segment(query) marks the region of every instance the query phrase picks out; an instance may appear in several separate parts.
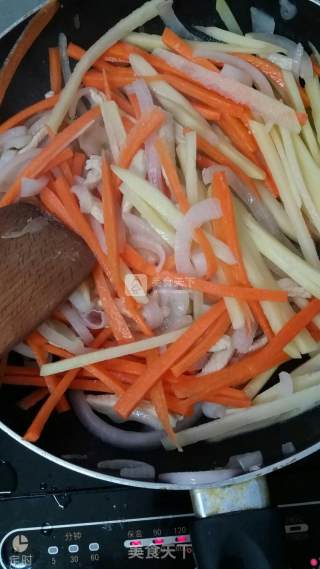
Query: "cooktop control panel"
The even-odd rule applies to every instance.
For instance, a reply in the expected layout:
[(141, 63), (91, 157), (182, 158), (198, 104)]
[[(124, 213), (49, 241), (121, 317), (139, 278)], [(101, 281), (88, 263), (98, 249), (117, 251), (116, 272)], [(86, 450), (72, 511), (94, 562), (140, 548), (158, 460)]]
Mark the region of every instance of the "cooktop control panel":
[(144, 567), (165, 568), (177, 567), (194, 568), (195, 564), (193, 557), (189, 529), (191, 515), (179, 515), (157, 518), (147, 518), (139, 519), (52, 526), (44, 524), (40, 527), (29, 527), (13, 530), (4, 537), (0, 546), (0, 557), (1, 567), (8, 569), (40, 569), (47, 568), (64, 569), (71, 567), (84, 569), (128, 566), (132, 569)]

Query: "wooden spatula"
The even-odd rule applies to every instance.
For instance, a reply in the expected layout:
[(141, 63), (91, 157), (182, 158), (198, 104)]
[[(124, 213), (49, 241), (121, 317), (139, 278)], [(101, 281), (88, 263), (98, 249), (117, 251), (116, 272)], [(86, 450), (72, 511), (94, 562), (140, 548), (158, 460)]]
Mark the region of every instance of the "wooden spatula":
[(0, 209), (0, 355), (2, 355), (24, 338), (52, 313), (55, 308), (88, 276), (94, 264), (94, 257), (84, 242), (70, 230), (32, 204), (20, 202)]

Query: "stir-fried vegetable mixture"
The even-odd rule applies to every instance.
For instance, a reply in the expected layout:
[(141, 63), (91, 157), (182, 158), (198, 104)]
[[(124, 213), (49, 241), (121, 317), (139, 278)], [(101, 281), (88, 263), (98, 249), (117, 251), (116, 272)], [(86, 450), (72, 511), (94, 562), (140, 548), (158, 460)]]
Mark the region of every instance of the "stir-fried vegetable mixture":
[[(24, 437), (37, 442), (52, 412), (68, 410), (67, 390), (76, 413), (92, 432), (110, 444), (135, 448), (153, 446), (162, 440), (167, 448), (181, 447), (202, 440), (215, 440), (290, 417), (320, 403), (320, 263), (317, 247), (320, 231), (320, 56), (313, 45), (311, 58), (300, 44), (274, 34), (274, 20), (268, 15), (252, 9), (254, 33), (244, 35), (225, 1), (217, 0), (217, 11), (228, 29), (195, 27), (192, 33), (176, 18), (170, 0), (150, 0), (115, 25), (87, 51), (60, 35), (57, 47), (48, 49), (50, 92), (0, 125), (0, 206), (19, 200), (32, 200), (80, 235), (94, 254), (97, 262), (90, 279), (82, 284), (55, 313), (14, 350), (36, 362), (23, 368), (4, 364), (2, 384), (34, 387), (18, 404), (24, 409), (36, 408), (34, 418)], [(31, 21), (5, 63), (0, 75), (1, 100), (23, 55), (57, 9), (57, 2), (51, 2)], [(281, 364), (307, 355), (312, 358), (290, 374), (280, 371), (278, 382), (267, 390), (267, 382)], [(131, 420), (147, 425), (154, 431), (130, 433), (103, 420), (94, 413), (107, 415), (113, 423)], [(159, 14), (166, 26), (161, 36), (133, 31)], [(293, 16), (291, 3), (280, 2), (285, 19)], [(199, 40), (199, 30), (208, 37)]]

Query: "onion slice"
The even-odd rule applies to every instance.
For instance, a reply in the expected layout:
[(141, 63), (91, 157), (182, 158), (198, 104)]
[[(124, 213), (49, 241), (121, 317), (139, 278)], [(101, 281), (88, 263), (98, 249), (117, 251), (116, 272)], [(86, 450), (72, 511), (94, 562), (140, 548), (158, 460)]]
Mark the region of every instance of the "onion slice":
[(181, 22), (176, 15), (174, 11), (172, 6), (172, 2), (162, 3), (159, 7), (159, 15), (162, 20), (166, 26), (174, 31), (178, 35), (183, 38), (189, 40), (196, 39), (198, 38), (187, 30), (187, 29)]
[(283, 20), (287, 21), (291, 20), (296, 16), (298, 11), (297, 7), (294, 2), (293, 2), (289, 0), (279, 0), (280, 8), (280, 14)]
[(290, 107), (277, 100), (267, 96), (263, 93), (241, 84), (231, 79), (221, 77), (220, 74), (212, 72), (180, 56), (163, 49), (156, 49), (154, 53), (173, 67), (181, 71), (192, 79), (205, 87), (233, 100), (238, 103), (246, 105), (261, 116), (268, 122), (273, 122), (287, 128), (291, 131), (299, 133), (301, 129), (295, 111)]
[(275, 29), (275, 19), (271, 16), (263, 11), (254, 7), (250, 7), (250, 11), (252, 23), (252, 28), (253, 32), (263, 32), (273, 34)]
[(263, 463), (263, 457), (261, 451), (254, 451), (246, 453), (232, 456), (229, 460), (227, 466), (230, 468), (241, 468), (243, 472), (248, 472), (258, 470), (262, 467)]
[(195, 486), (209, 484), (218, 484), (225, 481), (233, 478), (242, 472), (240, 469), (231, 468), (229, 469), (221, 469), (205, 471), (176, 472), (164, 473), (159, 475), (159, 480), (173, 484), (182, 485), (182, 486), (189, 485)]
[(79, 420), (91, 434), (98, 438), (103, 442), (116, 447), (131, 450), (146, 450), (158, 447), (164, 432), (159, 431), (145, 432), (136, 432), (121, 429), (113, 426), (104, 421), (93, 412), (82, 391), (70, 391), (69, 396), (74, 411)]
[(219, 201), (210, 197), (209, 199), (199, 202), (190, 208), (177, 228), (175, 244), (175, 259), (177, 271), (180, 273), (192, 276), (196, 274), (195, 270), (191, 262), (190, 257), (193, 232), (207, 222), (221, 217), (222, 213)]
[(205, 47), (201, 47), (194, 50), (194, 55), (211, 59), (215, 61), (230, 65), (236, 67), (245, 72), (251, 77), (253, 83), (259, 91), (269, 96), (274, 98), (273, 90), (269, 82), (265, 76), (259, 70), (249, 63), (243, 60), (238, 57), (225, 53), (221, 52), (214, 52), (210, 49), (206, 49)]
[(129, 479), (146, 480), (154, 480), (156, 475), (155, 468), (151, 465), (145, 462), (135, 460), (123, 459), (114, 459), (112, 460), (107, 460), (101, 461), (97, 464), (97, 468), (100, 469), (119, 470), (121, 477)]

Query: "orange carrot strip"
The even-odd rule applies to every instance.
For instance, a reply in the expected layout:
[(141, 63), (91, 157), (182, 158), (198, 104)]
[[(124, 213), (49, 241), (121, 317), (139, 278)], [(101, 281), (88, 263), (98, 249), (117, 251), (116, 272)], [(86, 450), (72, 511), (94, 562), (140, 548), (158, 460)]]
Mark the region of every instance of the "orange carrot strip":
[(270, 340), (273, 338), (274, 334), (261, 306), (260, 306), (259, 302), (250, 302), (250, 307), (255, 318), (267, 339)]
[(126, 112), (126, 113), (134, 118), (134, 113), (131, 105), (127, 98), (117, 89), (112, 89), (112, 98), (117, 104), (122, 111)]
[(192, 61), (211, 71), (218, 71), (218, 69), (214, 63), (205, 58), (201, 57), (194, 57), (193, 54), (192, 48), (174, 32), (170, 29), (166, 27), (162, 35), (162, 40), (167, 47), (171, 50), (186, 58), (187, 59)]
[[(186, 195), (182, 188), (175, 165), (172, 160), (168, 149), (164, 141), (160, 137), (156, 142), (156, 147), (160, 160), (162, 166), (166, 174), (172, 193), (173, 193), (182, 213), (185, 213), (189, 210), (190, 206)], [(212, 248), (207, 238), (201, 229), (197, 229), (195, 233), (198, 242), (205, 256), (208, 269), (208, 276), (212, 276), (215, 272), (217, 268), (217, 262)]]
[[(131, 73), (122, 74), (112, 73), (107, 75), (107, 79), (111, 89), (122, 88), (130, 84), (135, 78)], [(93, 87), (98, 89), (103, 90), (105, 86), (103, 74), (101, 71), (88, 71), (84, 76), (82, 81), (84, 86), (89, 87)]]
[[(42, 346), (39, 346), (38, 342), (34, 341), (32, 337), (28, 336), (30, 337), (25, 341), (29, 346), (35, 355), (38, 366), (40, 367), (47, 362), (46, 353)], [(53, 392), (59, 380), (56, 376), (52, 375), (44, 378), (44, 380), (50, 393)], [(64, 398), (59, 401), (58, 411), (63, 412), (68, 411), (70, 408), (68, 401)]]
[(96, 266), (93, 272), (96, 288), (106, 314), (108, 318), (115, 337), (120, 342), (127, 342), (133, 339), (133, 336), (124, 318), (121, 314), (111, 294), (102, 272), (99, 266)]
[(113, 60), (116, 62), (129, 63), (129, 56), (132, 54), (138, 54), (144, 56), (146, 52), (142, 49), (138, 47), (125, 42), (120, 41), (112, 46), (104, 53), (103, 58), (106, 60)]
[(165, 114), (160, 108), (156, 107), (148, 112), (144, 113), (140, 119), (136, 123), (128, 135), (125, 145), (121, 151), (119, 158), (118, 165), (123, 168), (128, 168), (135, 155), (142, 146), (147, 138), (153, 133), (158, 130), (165, 120), (166, 119)]
[(38, 402), (42, 401), (48, 394), (48, 389), (46, 388), (41, 388), (41, 387), (19, 400), (17, 404), (20, 408), (26, 411), (30, 409), (35, 406)]
[[(155, 408), (158, 417), (165, 431), (172, 442), (175, 443), (176, 436), (171, 426), (170, 419), (166, 397), (163, 385), (160, 379), (150, 390), (150, 397), (151, 401)], [(150, 350), (146, 360), (148, 365), (154, 363), (158, 358), (158, 350), (156, 349), (154, 350)]]
[(97, 260), (102, 267), (106, 275), (110, 278), (111, 272), (108, 258), (103, 252), (87, 220), (80, 210), (76, 198), (70, 191), (70, 189), (65, 179), (60, 177), (55, 180), (54, 185), (56, 191), (68, 215), (72, 220), (73, 226), (77, 228), (77, 232), (84, 240), (95, 256)]
[(72, 142), (80, 133), (97, 119), (100, 114), (100, 109), (98, 105), (85, 113), (79, 118), (74, 121), (61, 132), (56, 135), (47, 146), (43, 148), (39, 154), (25, 167), (16, 179), (7, 192), (0, 201), (0, 207), (8, 205), (14, 201), (18, 195), (20, 190), (21, 179), (24, 177), (34, 178), (46, 170), (47, 164)]
[(307, 326), (307, 329), (315, 341), (318, 342), (320, 341), (320, 331), (318, 327), (313, 322), (309, 322), (311, 323)]
[(202, 398), (207, 391), (218, 390), (225, 387), (241, 385), (245, 383), (254, 376), (267, 370), (287, 360), (288, 356), (282, 351), (312, 320), (320, 311), (320, 300), (313, 300), (304, 308), (290, 319), (283, 327), (278, 334), (274, 336), (267, 346), (255, 353), (244, 357), (238, 362), (228, 367), (223, 370), (202, 376), (200, 383), (191, 378), (180, 385), (174, 385), (175, 394), (179, 397), (189, 397), (195, 395)]
[(234, 146), (241, 152), (245, 155), (252, 160), (255, 158), (251, 155), (257, 151), (257, 146), (253, 137), (251, 133), (241, 121), (237, 118), (230, 115), (223, 114), (218, 122), (221, 128), (224, 132), (230, 139)]
[[(60, 177), (54, 181), (55, 188), (64, 207), (68, 215), (72, 220), (72, 225), (77, 233), (82, 237), (92, 251), (109, 280), (111, 276), (111, 272), (108, 258), (103, 252), (90, 226), (85, 217), (80, 210), (75, 197), (70, 191), (70, 189), (65, 179)], [(141, 330), (146, 335), (152, 335), (152, 332), (145, 322), (142, 316), (140, 315), (132, 298), (126, 296), (123, 283), (121, 282), (118, 287), (117, 292), (123, 300), (128, 311)], [(61, 214), (61, 205), (59, 211)]]
[(204, 104), (195, 101), (191, 101), (193, 106), (203, 117), (204, 118), (209, 121), (219, 122), (219, 121), (221, 117), (221, 113), (215, 110)]
[(84, 167), (86, 161), (86, 157), (84, 153), (82, 152), (75, 152), (73, 156), (72, 163), (72, 170), (73, 176), (82, 176)]
[(263, 73), (276, 84), (280, 87), (285, 88), (285, 85), (283, 77), (282, 70), (276, 65), (272, 63), (267, 60), (254, 55), (239, 53), (235, 53), (237, 57), (246, 61), (258, 69)]
[(149, 276), (153, 276), (156, 274), (156, 270), (154, 266), (149, 263), (130, 245), (126, 243), (122, 252), (121, 255), (123, 259), (130, 268), (136, 271)]
[(59, 49), (58, 47), (49, 48), (49, 63), (50, 83), (50, 87), (52, 91), (56, 94), (60, 93), (62, 84), (62, 78)]
[(29, 118), (37, 114), (45, 111), (54, 107), (58, 100), (59, 96), (53, 96), (46, 99), (41, 100), (23, 109), (5, 121), (0, 125), (0, 134), (11, 128), (23, 123)]
[[(74, 379), (78, 374), (80, 370), (71, 370), (67, 372), (43, 405), (25, 434), (24, 439), (34, 442), (38, 440), (47, 421), (53, 411)], [(104, 344), (110, 333), (108, 329), (104, 329), (97, 336), (92, 343), (91, 347), (97, 349)]]
[(108, 101), (112, 99), (112, 95), (111, 88), (109, 83), (107, 74), (105, 69), (102, 70), (103, 82), (103, 87), (104, 93)]
[(187, 277), (173, 272), (163, 271), (151, 279), (154, 285), (162, 282), (175, 285), (182, 288), (196, 290), (215, 297), (233, 297), (241, 300), (256, 301), (268, 300), (274, 302), (286, 302), (288, 297), (286, 291), (263, 289), (250, 287), (236, 286), (210, 282), (196, 277)]
[(9, 53), (0, 71), (0, 106), (4, 98), (7, 90), (14, 76), (16, 71), (24, 57), (31, 47), (34, 42), (56, 13), (59, 7), (59, 3), (55, 0), (51, 0), (38, 12), (35, 14), (27, 25)]
[(171, 368), (172, 373), (177, 377), (181, 375), (188, 370), (207, 353), (212, 346), (217, 343), (227, 330), (230, 324), (230, 320), (228, 315), (225, 311), (213, 324), (199, 340), (195, 346), (180, 360)]
[(63, 150), (54, 158), (47, 163), (46, 168), (43, 173), (47, 173), (51, 170), (65, 162), (73, 157), (73, 153), (72, 149), (69, 147)]
[(63, 223), (77, 233), (77, 229), (72, 219), (68, 214), (65, 209), (60, 200), (53, 191), (48, 188), (44, 188), (40, 193), (40, 200), (44, 206), (47, 211), (59, 219)]
[(46, 343), (46, 339), (36, 330), (34, 330), (28, 337), (27, 339), (32, 342), (32, 343), (34, 346), (36, 345), (43, 349), (44, 348)]
[(320, 67), (316, 62), (312, 60), (313, 71), (320, 77)]
[(104, 231), (108, 252), (109, 263), (111, 272), (111, 280), (116, 289), (120, 281), (119, 262), (118, 226), (117, 228), (117, 208), (112, 183), (112, 177), (110, 167), (106, 159), (105, 155), (103, 155), (102, 160), (102, 201), (104, 225)]
[(120, 398), (115, 407), (115, 409), (122, 417), (127, 418), (128, 416), (145, 395), (156, 383), (174, 364), (177, 360), (183, 356), (198, 339), (221, 314), (224, 310), (224, 303), (221, 301), (198, 318), (181, 337), (167, 348), (166, 352), (159, 356), (147, 366), (146, 370), (133, 385), (129, 387), (125, 394)]
[(72, 185), (73, 181), (73, 176), (72, 171), (67, 161), (63, 161), (65, 162), (61, 163), (60, 168), (62, 174), (70, 186)]

